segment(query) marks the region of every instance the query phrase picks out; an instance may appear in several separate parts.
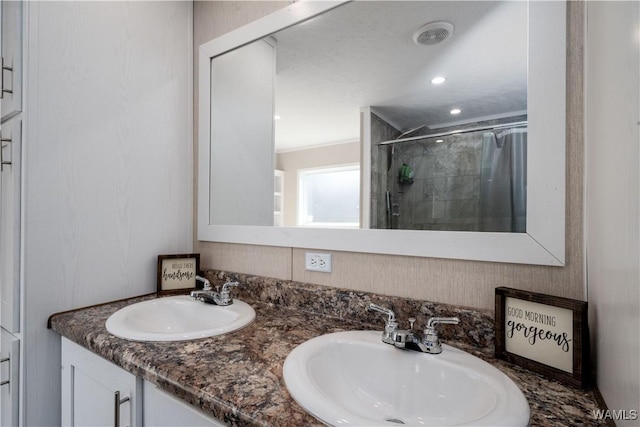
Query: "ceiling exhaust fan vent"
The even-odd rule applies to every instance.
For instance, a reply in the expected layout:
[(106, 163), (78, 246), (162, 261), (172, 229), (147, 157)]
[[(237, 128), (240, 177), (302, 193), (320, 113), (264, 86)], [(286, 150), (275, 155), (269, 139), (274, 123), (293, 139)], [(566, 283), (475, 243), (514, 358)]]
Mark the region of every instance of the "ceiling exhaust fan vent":
[(433, 45), (441, 42), (448, 38), (453, 32), (454, 26), (447, 22), (432, 22), (434, 23), (429, 23), (419, 28), (414, 34), (413, 39), (416, 44), (421, 45)]

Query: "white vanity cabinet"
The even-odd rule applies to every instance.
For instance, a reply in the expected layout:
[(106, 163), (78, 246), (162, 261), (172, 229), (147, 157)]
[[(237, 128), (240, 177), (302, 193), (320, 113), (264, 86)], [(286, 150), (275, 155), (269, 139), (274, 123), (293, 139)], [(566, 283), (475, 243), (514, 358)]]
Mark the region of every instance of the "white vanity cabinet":
[(0, 158), (1, 162), (0, 169), (0, 325), (5, 330), (14, 334), (20, 332), (20, 230), (21, 218), (20, 214), (21, 198), (21, 156), (22, 152), (21, 135), (21, 122), (18, 117), (2, 124), (0, 131), (1, 143)]
[[(22, 147), (21, 140), (22, 134), (20, 117), (15, 117), (2, 123), (0, 129), (0, 292), (0, 322), (1, 340), (0, 349), (1, 387), (0, 416), (1, 426), (18, 426), (20, 422), (19, 404), (20, 394), (20, 341), (18, 337), (20, 330), (20, 258), (21, 202), (21, 163)], [(4, 101), (2, 106), (4, 114)]]
[(1, 48), (2, 68), (0, 104), (1, 118), (3, 122), (7, 119), (14, 116), (20, 112), (22, 108), (22, 27), (23, 1), (0, 1), (1, 27)]
[(0, 78), (0, 267), (0, 330), (1, 334), (0, 355), (0, 426), (17, 426), (21, 424), (20, 407), (21, 380), (20, 319), (21, 280), (20, 276), (21, 230), (22, 135), (22, 97), (23, 17), (24, 3), (20, 1), (0, 1), (0, 55), (1, 59)]
[(62, 391), (61, 395), (62, 411), (62, 426), (119, 426), (123, 427), (146, 426), (152, 427), (187, 426), (195, 427), (208, 426), (221, 427), (225, 425), (214, 418), (161, 390), (151, 383), (143, 380), (71, 341), (62, 337)]
[(144, 381), (143, 390), (143, 398), (144, 426), (153, 427), (172, 427), (179, 426), (202, 427), (223, 427), (225, 424), (207, 415), (183, 401), (161, 390), (156, 386), (148, 381)]
[(72, 342), (62, 337), (62, 391), (61, 395), (62, 413), (62, 426), (116, 426), (127, 427), (142, 426), (142, 380), (128, 372)]
[(19, 340), (15, 337), (4, 330), (1, 330), (0, 357), (0, 424), (2, 427), (19, 426), (19, 367), (20, 353)]

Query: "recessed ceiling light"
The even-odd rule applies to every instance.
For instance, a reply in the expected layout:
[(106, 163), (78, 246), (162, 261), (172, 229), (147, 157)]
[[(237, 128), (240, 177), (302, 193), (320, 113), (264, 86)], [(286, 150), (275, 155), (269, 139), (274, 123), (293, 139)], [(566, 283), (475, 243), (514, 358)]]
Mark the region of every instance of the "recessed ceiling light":
[(281, 118), (282, 117), (278, 115), (274, 115), (274, 120), (280, 120)]
[(431, 81), (432, 84), (437, 85), (444, 83), (446, 80), (446, 78), (441, 76), (436, 76), (438, 77), (434, 77)]
[(455, 115), (460, 114), (461, 112), (461, 110), (457, 108), (450, 110), (450, 114)]
[(445, 141), (442, 139), (438, 139), (434, 142), (439, 143), (441, 143)]

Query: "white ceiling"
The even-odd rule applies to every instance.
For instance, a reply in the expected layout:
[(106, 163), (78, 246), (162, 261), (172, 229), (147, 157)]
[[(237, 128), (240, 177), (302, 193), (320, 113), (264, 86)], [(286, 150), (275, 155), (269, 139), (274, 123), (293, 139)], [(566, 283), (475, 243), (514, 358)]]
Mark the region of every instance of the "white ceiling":
[[(276, 79), (276, 114), (282, 117), (276, 121), (276, 150), (281, 151), (359, 139), (359, 112), (361, 107), (371, 106), (402, 131), (425, 125), (434, 128), (490, 117), (521, 114), (526, 110), (527, 54), (527, 3), (523, 1), (356, 1), (342, 6), (313, 19), (272, 35), (277, 40)], [(454, 25), (453, 35), (439, 44), (428, 47), (413, 43), (413, 33), (423, 25), (435, 21), (447, 21)], [(439, 74), (448, 79), (443, 85), (435, 86), (429, 80)], [(455, 117), (449, 114), (455, 106), (463, 112)]]

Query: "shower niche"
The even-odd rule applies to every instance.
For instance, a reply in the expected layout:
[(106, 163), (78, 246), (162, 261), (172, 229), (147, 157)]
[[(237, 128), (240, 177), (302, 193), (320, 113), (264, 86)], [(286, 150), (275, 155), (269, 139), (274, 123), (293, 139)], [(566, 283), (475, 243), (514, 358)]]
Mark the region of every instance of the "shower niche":
[(403, 134), (377, 115), (371, 112), (371, 195), (370, 228), (382, 229), (460, 231), (526, 233), (527, 115), (467, 124), (463, 126), (433, 130), (416, 129), (411, 133)]

